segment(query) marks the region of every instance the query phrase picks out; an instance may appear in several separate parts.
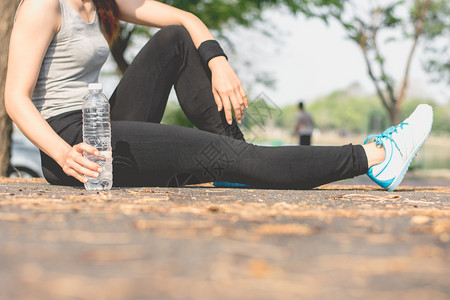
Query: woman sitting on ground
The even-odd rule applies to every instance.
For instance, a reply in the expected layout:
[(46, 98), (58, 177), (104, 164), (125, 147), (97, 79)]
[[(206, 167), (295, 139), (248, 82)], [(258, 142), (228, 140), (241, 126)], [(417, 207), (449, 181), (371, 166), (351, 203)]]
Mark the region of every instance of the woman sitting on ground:
[[(5, 103), (8, 113), (24, 134), (41, 150), (43, 173), (49, 184), (78, 185), (87, 181), (87, 176), (97, 177), (102, 170), (98, 165), (83, 156), (83, 151), (98, 156), (96, 149), (82, 142), (82, 97), (88, 93), (88, 84), (97, 82), (100, 70), (109, 55), (109, 45), (119, 32), (119, 20), (137, 24), (162, 28), (143, 48), (129, 67), (110, 99), (112, 135), (114, 186), (167, 186), (175, 182), (194, 183), (218, 181), (238, 182), (259, 188), (292, 189), (308, 189), (327, 183), (360, 175), (366, 173), (384, 188), (391, 190), (399, 185), (412, 159), (430, 132), (433, 116), (431, 107), (422, 105), (404, 122), (375, 137), (375, 142), (362, 145), (348, 145), (333, 147), (301, 146), (275, 147), (261, 147), (246, 142), (236, 122), (241, 122), (248, 104), (245, 91), (222, 50), (205, 25), (194, 15), (156, 1), (143, 0), (23, 0), (18, 10), (10, 44)], [(183, 112), (199, 130), (159, 124), (163, 115), (170, 89), (174, 85)], [(236, 120), (232, 118), (233, 109)]]

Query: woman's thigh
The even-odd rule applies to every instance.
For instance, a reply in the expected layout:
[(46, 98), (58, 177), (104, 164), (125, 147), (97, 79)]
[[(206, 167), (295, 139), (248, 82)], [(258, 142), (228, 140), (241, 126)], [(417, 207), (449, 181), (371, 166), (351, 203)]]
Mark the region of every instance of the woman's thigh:
[(209, 182), (226, 177), (232, 170), (236, 170), (240, 153), (247, 147), (251, 148), (255, 146), (231, 138), (194, 129), (176, 126), (144, 122), (122, 121), (112, 121), (112, 136), (114, 175), (114, 185), (121, 186), (170, 186), (191, 183)]

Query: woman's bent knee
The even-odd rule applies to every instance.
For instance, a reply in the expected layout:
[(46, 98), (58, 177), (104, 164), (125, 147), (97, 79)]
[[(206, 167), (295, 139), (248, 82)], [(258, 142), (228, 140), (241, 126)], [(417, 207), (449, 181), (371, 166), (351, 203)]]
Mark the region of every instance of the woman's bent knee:
[(190, 39), (190, 36), (187, 30), (183, 26), (179, 25), (171, 25), (164, 27), (156, 33), (154, 37), (152, 38), (160, 39), (164, 39), (168, 41), (176, 41)]

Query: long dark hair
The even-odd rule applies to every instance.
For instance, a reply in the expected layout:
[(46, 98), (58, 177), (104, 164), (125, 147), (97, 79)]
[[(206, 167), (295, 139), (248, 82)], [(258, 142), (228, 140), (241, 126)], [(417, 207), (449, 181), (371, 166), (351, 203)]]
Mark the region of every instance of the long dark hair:
[(119, 23), (119, 12), (117, 4), (115, 0), (93, 0), (94, 4), (95, 4), (100, 21), (105, 35), (110, 45), (119, 34), (120, 30)]

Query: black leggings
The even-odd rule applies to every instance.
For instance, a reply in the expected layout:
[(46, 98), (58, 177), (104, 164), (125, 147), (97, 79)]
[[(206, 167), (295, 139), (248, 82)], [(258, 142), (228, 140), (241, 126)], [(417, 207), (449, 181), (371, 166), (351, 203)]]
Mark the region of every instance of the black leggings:
[[(219, 113), (213, 97), (209, 70), (202, 62), (188, 32), (181, 26), (168, 26), (158, 32), (141, 51), (126, 72), (110, 100), (111, 106), (114, 186), (174, 186), (215, 181), (228, 181), (248, 184), (256, 188), (295, 189), (309, 189), (323, 184), (364, 174), (367, 170), (367, 159), (362, 146), (316, 147), (304, 146), (264, 147), (246, 143), (236, 123), (228, 126), (223, 111)], [(82, 118), (81, 111), (74, 111), (51, 118), (47, 120), (54, 130), (71, 145), (82, 142)], [(174, 84), (181, 107), (188, 118), (199, 130), (175, 126), (159, 124), (163, 115), (170, 90)], [(55, 161), (41, 152), (44, 176), (49, 183), (61, 185), (82, 185), (77, 180), (66, 175)]]

